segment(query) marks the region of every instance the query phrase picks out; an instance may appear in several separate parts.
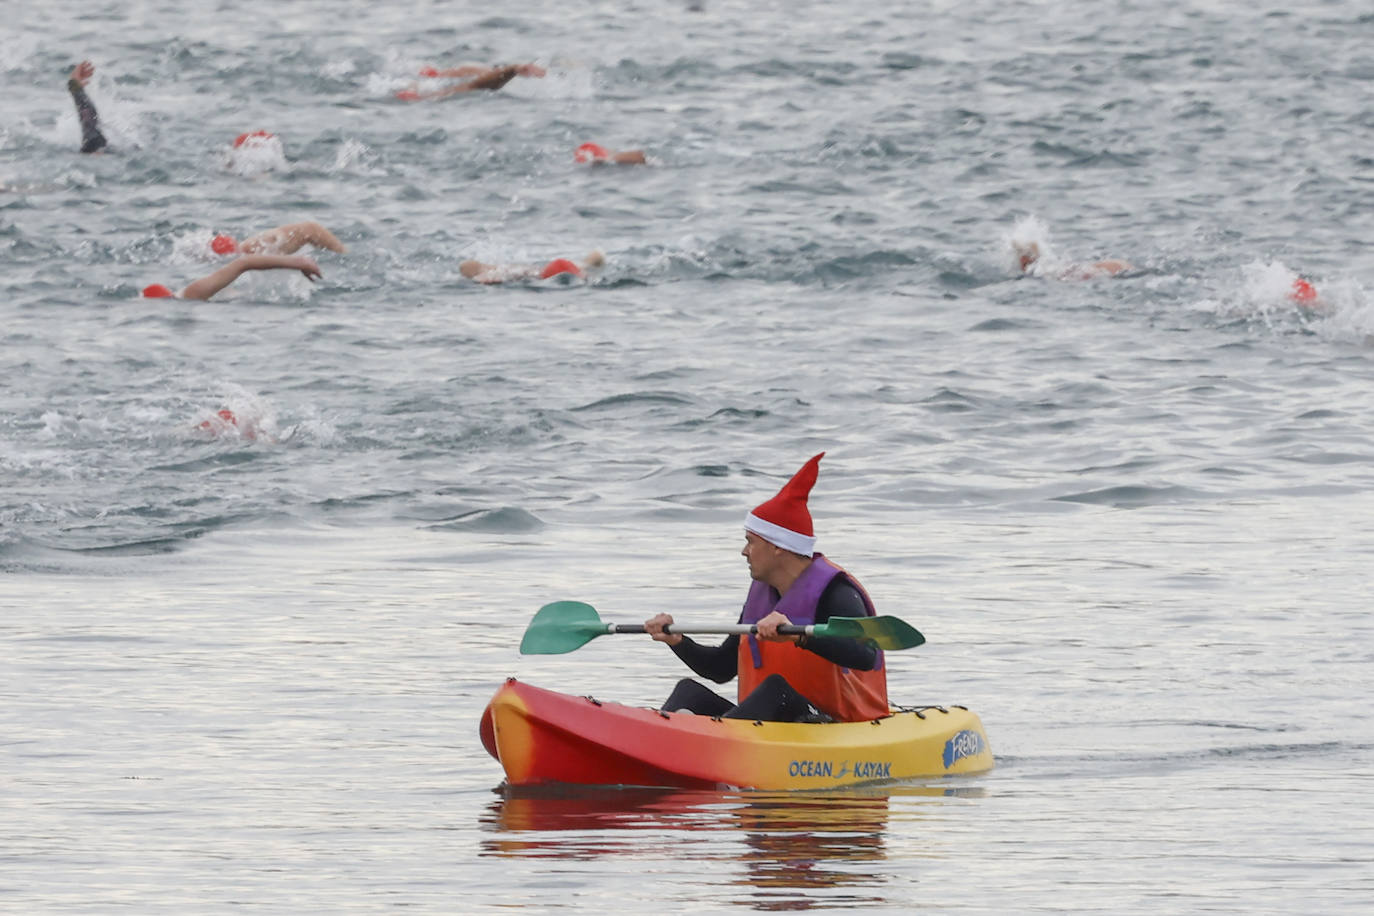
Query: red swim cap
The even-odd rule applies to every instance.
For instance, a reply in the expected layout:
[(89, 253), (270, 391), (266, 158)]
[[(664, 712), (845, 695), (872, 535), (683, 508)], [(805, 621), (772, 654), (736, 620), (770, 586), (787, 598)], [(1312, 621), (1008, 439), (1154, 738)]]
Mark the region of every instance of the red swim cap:
[(220, 408), (216, 413), (216, 419), (209, 419), (201, 421), (197, 426), (199, 430), (215, 434), (222, 432), (228, 432), (228, 427), (232, 427), (237, 434), (247, 439), (253, 440), (257, 438), (257, 434), (251, 422), (245, 427), (240, 427), (236, 416), (229, 408)]
[(151, 284), (143, 289), (142, 293), (143, 297), (152, 298), (175, 298), (175, 293), (167, 287), (161, 284)]
[(419, 76), (427, 78), (435, 78), (439, 76), (439, 71), (435, 68), (431, 66), (424, 66), (419, 71)]
[(604, 160), (610, 158), (610, 153), (605, 148), (593, 143), (588, 142), (579, 146), (575, 152), (575, 161), (579, 163), (584, 163), (596, 160)]
[(240, 135), (234, 140), (233, 145), (236, 148), (240, 147), (247, 141), (252, 138), (257, 138), (266, 139), (275, 136), (269, 132), (261, 130), (251, 132), (246, 132)]
[(579, 162), (602, 162), (610, 158), (610, 152), (607, 148), (594, 143), (584, 143), (583, 146), (577, 147), (577, 151), (573, 153), (573, 160)]
[(565, 273), (569, 273), (579, 277), (583, 276), (583, 271), (573, 262), (565, 258), (559, 258), (549, 262), (543, 269), (540, 274), (540, 279), (545, 279)]
[(211, 249), (217, 254), (225, 255), (237, 251), (238, 247), (237, 243), (231, 236), (223, 235), (217, 235), (212, 240), (210, 244)]
[(1299, 302), (1310, 302), (1316, 300), (1318, 295), (1316, 290), (1311, 283), (1304, 279), (1299, 277), (1294, 280), (1292, 286), (1292, 290), (1289, 295), (1289, 298)]
[[(217, 411), (217, 415), (219, 419), (231, 425), (237, 426), (237, 419), (233, 412), (227, 408), (222, 408)], [(198, 424), (198, 428), (205, 430), (213, 430), (214, 426), (213, 422), (209, 420), (205, 420)]]
[(395, 98), (405, 101), (417, 101), (421, 99), (420, 95), (416, 90), (410, 89), (402, 90), (395, 93)]

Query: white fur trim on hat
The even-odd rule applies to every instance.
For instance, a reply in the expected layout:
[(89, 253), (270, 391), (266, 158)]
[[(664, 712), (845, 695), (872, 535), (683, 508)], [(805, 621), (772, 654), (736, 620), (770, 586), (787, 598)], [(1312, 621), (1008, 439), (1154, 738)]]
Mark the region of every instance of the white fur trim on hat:
[(772, 544), (794, 553), (807, 557), (813, 556), (816, 538), (798, 533), (762, 519), (751, 512), (747, 517), (744, 526), (745, 530), (755, 534)]

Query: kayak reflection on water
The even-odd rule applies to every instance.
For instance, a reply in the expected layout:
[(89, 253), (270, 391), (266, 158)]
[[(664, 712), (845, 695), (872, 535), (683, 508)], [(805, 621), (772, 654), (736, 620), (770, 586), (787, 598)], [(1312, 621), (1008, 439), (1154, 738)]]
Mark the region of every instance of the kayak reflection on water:
[[(973, 786), (917, 786), (891, 785), (869, 792), (819, 793), (743, 793), (642, 789), (559, 787), (498, 790), (498, 799), (486, 808), (479, 822), (482, 856), (589, 861), (625, 854), (638, 859), (658, 855), (676, 860), (690, 859), (701, 868), (718, 859), (722, 868), (744, 864), (734, 883), (747, 890), (737, 902), (759, 909), (803, 909), (833, 905), (833, 896), (807, 897), (809, 890), (846, 888), (845, 904), (886, 901), (886, 894), (857, 894), (866, 888), (885, 888), (888, 880), (884, 868), (854, 866), (886, 860), (890, 814), (895, 806), (909, 841), (911, 820), (936, 813), (930, 806), (950, 797), (980, 797), (984, 790)], [(938, 833), (929, 831), (931, 844), (938, 844)], [(746, 844), (742, 856), (737, 840)]]

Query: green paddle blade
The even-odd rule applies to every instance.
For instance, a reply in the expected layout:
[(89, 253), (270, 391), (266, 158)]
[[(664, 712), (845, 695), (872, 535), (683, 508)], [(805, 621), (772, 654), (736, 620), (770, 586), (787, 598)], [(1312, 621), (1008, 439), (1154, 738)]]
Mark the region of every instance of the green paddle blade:
[(836, 636), (867, 641), (880, 649), (892, 651), (916, 647), (926, 642), (924, 636), (913, 627), (896, 617), (880, 616), (859, 618), (832, 617), (825, 623), (814, 626), (813, 636)]
[(544, 605), (532, 619), (522, 639), (519, 650), (521, 654), (561, 654), (574, 651), (593, 639), (609, 632), (608, 625), (601, 621), (595, 608), (583, 602), (575, 601), (560, 601)]

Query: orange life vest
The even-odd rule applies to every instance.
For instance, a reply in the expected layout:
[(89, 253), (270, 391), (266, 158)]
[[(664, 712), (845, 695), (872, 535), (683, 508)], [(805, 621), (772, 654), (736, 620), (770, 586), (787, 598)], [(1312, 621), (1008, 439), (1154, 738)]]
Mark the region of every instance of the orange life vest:
[[(774, 642), (747, 636), (740, 640), (738, 663), (738, 700), (742, 701), (769, 675), (777, 673), (822, 711), (838, 721), (863, 721), (889, 715), (884, 659), (880, 649), (875, 670), (865, 671), (844, 668), (790, 642)], [(807, 625), (814, 623), (820, 597), (835, 577), (841, 576), (858, 590), (869, 616), (877, 616), (871, 599), (857, 580), (817, 553), (811, 563), (784, 596), (762, 582), (753, 581), (740, 622), (754, 623), (775, 609), (796, 624)]]

